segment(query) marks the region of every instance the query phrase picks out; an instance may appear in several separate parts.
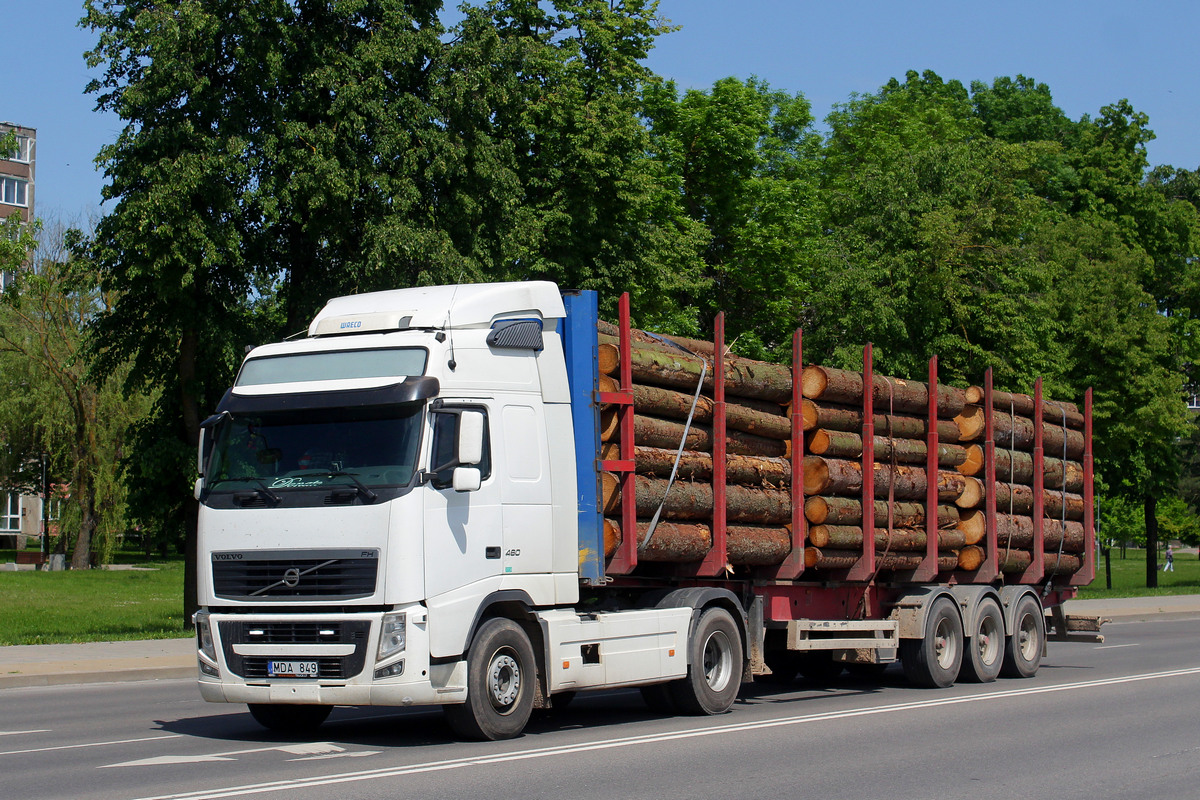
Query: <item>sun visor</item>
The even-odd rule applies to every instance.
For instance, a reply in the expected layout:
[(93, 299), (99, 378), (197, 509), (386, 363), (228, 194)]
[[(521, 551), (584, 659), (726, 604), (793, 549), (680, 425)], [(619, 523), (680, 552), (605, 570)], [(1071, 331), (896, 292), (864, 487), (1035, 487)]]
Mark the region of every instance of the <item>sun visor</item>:
[(217, 413), (246, 414), (338, 408), (349, 408), (390, 405), (422, 401), (436, 397), (440, 390), (438, 378), (423, 376), (408, 378), (397, 384), (369, 389), (345, 390), (272, 394), (268, 395), (240, 395), (228, 390), (216, 409)]

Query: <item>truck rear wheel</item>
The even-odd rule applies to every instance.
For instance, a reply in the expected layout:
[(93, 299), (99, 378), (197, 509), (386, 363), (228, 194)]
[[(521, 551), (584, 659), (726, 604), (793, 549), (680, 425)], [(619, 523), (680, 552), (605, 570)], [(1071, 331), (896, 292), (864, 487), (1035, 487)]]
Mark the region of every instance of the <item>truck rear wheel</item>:
[(1031, 596), (1026, 593), (1017, 603), (1012, 634), (1006, 639), (1002, 669), (1000, 674), (1009, 678), (1024, 678), (1033, 677), (1039, 669), (1045, 641), (1044, 618), (1040, 604)]
[(326, 705), (260, 704), (251, 703), (247, 705), (251, 716), (264, 728), (276, 732), (301, 734), (311, 732), (320, 726), (328, 717), (332, 710), (332, 706)]
[(1005, 642), (1003, 617), (999, 606), (992, 598), (984, 598), (977, 607), (972, 632), (959, 676), (961, 680), (983, 683), (993, 681), (998, 677), (1003, 663)]
[(719, 607), (712, 607), (702, 613), (689, 644), (689, 667), (687, 676), (668, 685), (675, 703), (682, 712), (695, 715), (713, 715), (723, 713), (731, 707), (738, 693), (744, 666), (743, 647), (738, 626), (728, 611)]
[(444, 706), (444, 713), (452, 729), (461, 737), (484, 740), (496, 740), (513, 738), (521, 734), (531, 715), (535, 695), (536, 665), (534, 653), (527, 634), (518, 624), (509, 619), (495, 618), (483, 623), (472, 640), (467, 659), (467, 699), (465, 703)]
[(900, 654), (905, 675), (913, 685), (928, 688), (943, 688), (953, 685), (960, 670), (963, 656), (963, 633), (962, 622), (954, 603), (949, 598), (943, 597), (936, 600), (929, 610), (923, 639), (902, 639), (900, 643)]

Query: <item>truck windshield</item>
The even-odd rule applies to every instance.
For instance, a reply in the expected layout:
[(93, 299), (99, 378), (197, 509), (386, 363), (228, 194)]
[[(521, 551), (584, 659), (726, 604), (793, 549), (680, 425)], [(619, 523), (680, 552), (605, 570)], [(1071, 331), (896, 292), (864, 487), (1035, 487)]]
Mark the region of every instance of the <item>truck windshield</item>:
[(414, 476), (419, 449), (422, 402), (391, 405), (234, 415), (216, 426), (212, 452), (207, 471), (207, 485), (210, 491), (266, 490), (274, 493), (342, 485), (359, 488), (408, 485)]

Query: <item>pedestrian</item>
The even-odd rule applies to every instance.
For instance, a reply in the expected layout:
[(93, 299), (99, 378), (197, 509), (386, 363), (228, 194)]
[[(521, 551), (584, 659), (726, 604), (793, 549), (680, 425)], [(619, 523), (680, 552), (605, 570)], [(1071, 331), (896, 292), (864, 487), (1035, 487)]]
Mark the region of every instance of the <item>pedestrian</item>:
[(1173, 561), (1173, 551), (1171, 546), (1167, 544), (1165, 556), (1165, 563), (1163, 569), (1164, 572), (1174, 572)]

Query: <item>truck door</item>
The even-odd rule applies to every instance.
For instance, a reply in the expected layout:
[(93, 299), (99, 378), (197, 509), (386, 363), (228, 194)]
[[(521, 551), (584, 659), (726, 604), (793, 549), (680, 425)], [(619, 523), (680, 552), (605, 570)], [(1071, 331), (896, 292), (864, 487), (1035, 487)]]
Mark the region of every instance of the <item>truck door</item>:
[[(487, 408), (475, 402), (456, 403), (448, 400), (442, 407), (442, 411), (467, 410), (483, 412), (485, 417), (483, 460), (480, 465), (481, 479), (480, 489), (456, 493), (451, 484), (452, 468), (431, 475), (425, 500), (425, 577), (427, 597), (432, 598), (500, 573), (503, 541), (499, 484), (492, 470), (492, 427)], [(432, 443), (429, 470), (450, 463), (454, 455), (459, 417), (453, 413), (431, 413)]]

